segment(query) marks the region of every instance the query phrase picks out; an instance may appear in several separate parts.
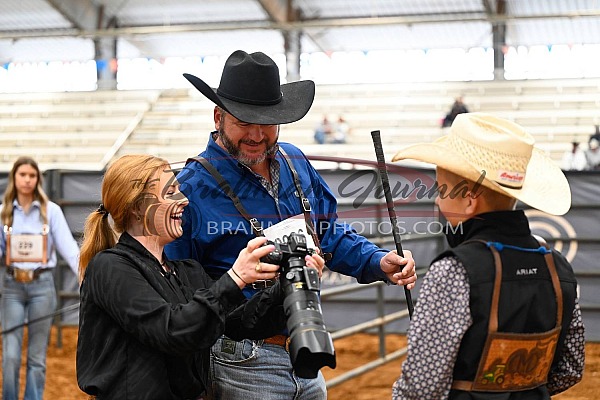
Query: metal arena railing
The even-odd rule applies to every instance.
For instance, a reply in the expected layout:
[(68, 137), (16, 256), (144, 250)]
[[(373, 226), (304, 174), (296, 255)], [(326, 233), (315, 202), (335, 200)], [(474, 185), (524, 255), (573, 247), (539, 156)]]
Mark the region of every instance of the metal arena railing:
[(386, 332), (385, 327), (388, 323), (408, 317), (409, 314), (408, 309), (385, 315), (384, 305), (385, 301), (384, 288), (386, 284), (382, 282), (376, 282), (369, 284), (351, 284), (325, 289), (321, 291), (321, 299), (326, 300), (334, 296), (369, 289), (375, 287), (377, 290), (376, 302), (377, 306), (377, 318), (342, 329), (332, 333), (332, 337), (333, 341), (375, 328), (377, 328), (378, 333), (379, 351), (379, 355), (378, 359), (344, 373), (331, 379), (327, 380), (326, 385), (328, 389), (332, 388), (336, 386), (394, 360), (398, 359), (406, 354), (408, 348), (402, 348), (386, 355), (385, 340)]

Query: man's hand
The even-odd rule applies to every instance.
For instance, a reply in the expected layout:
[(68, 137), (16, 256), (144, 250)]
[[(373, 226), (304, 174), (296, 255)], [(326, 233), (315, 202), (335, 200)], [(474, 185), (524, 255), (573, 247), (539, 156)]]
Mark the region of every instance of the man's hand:
[(415, 263), (412, 254), (409, 250), (403, 250), (404, 257), (398, 256), (396, 251), (389, 252), (382, 258), (380, 263), (381, 269), (387, 276), (390, 281), (401, 286), (405, 286), (409, 289), (414, 288), (417, 278), (415, 267)]

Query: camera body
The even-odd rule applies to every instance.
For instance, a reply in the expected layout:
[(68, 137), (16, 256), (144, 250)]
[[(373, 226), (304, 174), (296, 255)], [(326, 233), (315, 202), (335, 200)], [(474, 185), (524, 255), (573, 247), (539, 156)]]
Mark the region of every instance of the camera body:
[(275, 249), (267, 255), (261, 261), (281, 266), (280, 280), (284, 296), (284, 309), (287, 320), (286, 324), (290, 337), (290, 343), (289, 350), (292, 364), (297, 376), (305, 378), (315, 378), (318, 374), (320, 368), (326, 365), (332, 368), (336, 366), (335, 352), (332, 339), (324, 324), (319, 294), (320, 282), (317, 269), (306, 266), (305, 256), (312, 254), (312, 250), (307, 248), (306, 238), (298, 233), (292, 233), (288, 236), (284, 236), (282, 240), (269, 241), (265, 244), (275, 244)]

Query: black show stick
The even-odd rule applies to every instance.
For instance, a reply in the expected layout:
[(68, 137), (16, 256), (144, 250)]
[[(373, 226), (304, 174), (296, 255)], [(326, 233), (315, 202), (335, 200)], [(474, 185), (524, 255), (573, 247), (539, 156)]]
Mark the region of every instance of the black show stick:
[[(391, 193), (389, 181), (383, 149), (379, 130), (371, 132), (373, 142), (378, 165), (378, 170), (384, 192), (389, 215), (392, 227), (392, 231), (395, 244), (398, 255), (403, 256), (403, 252), (401, 244), (401, 239), (397, 222), (393, 199)], [(414, 307), (410, 290), (404, 285), (404, 291), (409, 313), (409, 318), (412, 319)]]

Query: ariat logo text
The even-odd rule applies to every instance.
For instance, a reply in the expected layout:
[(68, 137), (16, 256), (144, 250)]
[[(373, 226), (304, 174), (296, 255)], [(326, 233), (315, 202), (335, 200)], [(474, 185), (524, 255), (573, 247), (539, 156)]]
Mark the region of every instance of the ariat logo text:
[(537, 268), (523, 268), (517, 270), (516, 273), (517, 276), (526, 275), (536, 275), (537, 273)]

